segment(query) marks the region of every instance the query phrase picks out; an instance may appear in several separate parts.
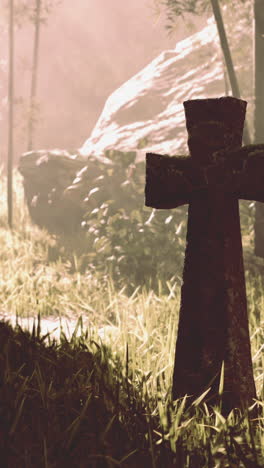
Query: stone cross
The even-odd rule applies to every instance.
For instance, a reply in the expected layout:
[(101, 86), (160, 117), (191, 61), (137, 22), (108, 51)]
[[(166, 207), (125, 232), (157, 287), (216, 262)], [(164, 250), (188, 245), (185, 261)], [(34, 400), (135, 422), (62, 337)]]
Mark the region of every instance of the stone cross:
[(264, 202), (264, 145), (249, 145), (241, 148), (246, 106), (247, 102), (231, 97), (222, 97), (215, 99), (198, 99), (184, 102), (190, 156), (166, 156), (150, 153), (146, 155), (146, 205), (159, 209), (170, 209), (189, 203), (187, 234), (187, 242), (184, 267), (172, 392), (174, 400), (188, 394), (191, 401), (210, 387), (208, 402), (212, 404), (217, 401), (221, 369), (224, 361), (224, 390), (222, 402), (226, 411), (235, 407), (244, 407), (252, 402), (256, 395), (252, 366), (247, 310), (246, 294), (238, 199), (255, 200)]

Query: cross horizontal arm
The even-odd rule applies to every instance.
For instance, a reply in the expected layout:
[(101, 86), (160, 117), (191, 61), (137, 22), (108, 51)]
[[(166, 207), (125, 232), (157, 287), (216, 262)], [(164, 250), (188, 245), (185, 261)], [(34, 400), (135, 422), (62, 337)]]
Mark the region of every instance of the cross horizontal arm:
[[(248, 145), (238, 149), (229, 150), (225, 150), (217, 152), (213, 155), (223, 173), (223, 177), (221, 184), (225, 191), (235, 194), (238, 199), (252, 200), (264, 202), (264, 144), (260, 144), (256, 145)], [(207, 172), (211, 184), (214, 180), (213, 173), (211, 178), (209, 173), (213, 169), (208, 166)]]
[(167, 209), (176, 207), (190, 202), (193, 187), (189, 180), (184, 177), (184, 173), (190, 173), (193, 165), (193, 160), (187, 156), (163, 156), (151, 153), (147, 153), (146, 158), (146, 176), (145, 199), (146, 206), (157, 208), (163, 208)]
[(201, 164), (197, 162), (190, 156), (164, 156), (152, 153), (147, 153), (146, 160), (146, 186), (145, 190), (146, 206), (166, 209), (175, 208), (184, 204), (188, 204), (195, 196), (200, 191), (211, 189), (220, 190), (235, 195), (238, 199), (254, 200), (264, 202), (264, 145), (249, 145), (242, 148), (222, 150), (213, 154), (210, 162), (206, 164)]

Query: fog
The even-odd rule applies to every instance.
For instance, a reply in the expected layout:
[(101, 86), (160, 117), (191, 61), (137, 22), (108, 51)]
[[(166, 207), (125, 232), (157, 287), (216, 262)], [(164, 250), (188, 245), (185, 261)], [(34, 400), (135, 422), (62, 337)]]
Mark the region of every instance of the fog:
[[(70, 150), (80, 147), (89, 136), (101, 113), (106, 99), (111, 93), (145, 66), (162, 51), (174, 47), (177, 41), (189, 35), (205, 23), (205, 19), (191, 17), (194, 29), (181, 19), (177, 20), (175, 32), (170, 38), (165, 28), (167, 22), (164, 7), (158, 12), (154, 0), (135, 0), (128, 2), (121, 0), (63, 0), (50, 13), (45, 24), (41, 25), (37, 93), (37, 121), (33, 149), (48, 148), (66, 148)], [(28, 23), (15, 30), (15, 96), (16, 100), (15, 111), (15, 160), (17, 161), (21, 153), (26, 150), (28, 98), (30, 91), (33, 37), (33, 26)], [(1, 112), (2, 118), (1, 127), (1, 159), (6, 159), (7, 75), (7, 68), (3, 62), (1, 73)], [(7, 60), (8, 43), (5, 23), (3, 18), (1, 28), (1, 38), (4, 45), (1, 60)]]

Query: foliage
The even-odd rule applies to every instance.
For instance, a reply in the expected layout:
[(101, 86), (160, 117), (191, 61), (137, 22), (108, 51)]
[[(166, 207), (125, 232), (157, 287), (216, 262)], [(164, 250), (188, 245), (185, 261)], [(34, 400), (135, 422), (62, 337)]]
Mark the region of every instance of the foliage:
[[(131, 164), (131, 159), (126, 158), (126, 154), (118, 151), (111, 151), (111, 155), (107, 154), (114, 164), (114, 168), (107, 170), (91, 184), (89, 194), (87, 198), (87, 210), (83, 224), (91, 251), (88, 259), (99, 269), (107, 267), (115, 279), (124, 278), (133, 290), (137, 285), (150, 284), (156, 288), (159, 281), (166, 282), (172, 278), (176, 279), (180, 277), (181, 273), (185, 241), (185, 229), (186, 209), (156, 211), (144, 206), (145, 164), (141, 163)], [(107, 191), (108, 186), (111, 190)]]
[[(34, 23), (36, 15), (36, 0), (14, 0), (14, 18), (16, 26), (20, 28), (21, 27), (28, 23)], [(41, 5), (41, 22), (46, 24), (48, 16), (56, 6), (60, 4), (63, 0), (42, 0)], [(9, 4), (9, 0), (5, 0), (4, 4), (2, 5), (3, 15), (7, 14)]]
[[(167, 14), (167, 18), (169, 23), (175, 23), (175, 17), (180, 16), (184, 16), (184, 14), (189, 14), (202, 15), (206, 13), (211, 15), (211, 0), (160, 0), (161, 3), (166, 6)], [(223, 5), (227, 5), (230, 9), (230, 7), (235, 7), (237, 4), (237, 0), (223, 0), (218, 2)], [(249, 5), (250, 0), (240, 0), (240, 3), (244, 5)], [(169, 26), (172, 27), (172, 25)]]
[(175, 16), (183, 16), (185, 13), (201, 15), (202, 14), (209, 10), (210, 6), (208, 0), (189, 0), (185, 1), (179, 0), (166, 0), (162, 3), (165, 4), (167, 8), (167, 17), (169, 22), (175, 22)]

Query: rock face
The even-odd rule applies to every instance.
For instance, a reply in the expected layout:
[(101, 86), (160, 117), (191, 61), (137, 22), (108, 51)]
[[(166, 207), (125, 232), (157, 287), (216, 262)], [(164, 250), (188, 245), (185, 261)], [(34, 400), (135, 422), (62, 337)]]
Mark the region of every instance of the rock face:
[[(142, 162), (135, 164), (136, 152), (106, 151), (104, 157), (89, 156), (87, 164), (77, 175), (70, 186), (65, 189), (63, 196), (64, 200), (68, 200), (71, 206), (75, 205), (77, 210), (81, 206), (83, 212), (90, 212), (106, 201), (112, 200), (112, 209), (116, 210), (123, 207), (132, 208), (133, 204), (131, 193), (129, 189), (129, 185), (132, 177), (136, 178), (140, 177), (139, 172), (142, 176), (142, 188), (144, 185), (144, 170)], [(127, 185), (127, 189), (123, 190)]]
[[(139, 163), (145, 161), (146, 152), (174, 155), (187, 152), (187, 138), (183, 106), (183, 101), (190, 99), (218, 97), (225, 94), (224, 68), (216, 28), (211, 18), (206, 27), (190, 37), (179, 42), (174, 49), (164, 51), (140, 72), (125, 83), (108, 98), (102, 113), (90, 137), (79, 150), (75, 156), (63, 151), (43, 151), (24, 154), (20, 162), (20, 170), (24, 177), (26, 197), (33, 220), (43, 226), (55, 225), (64, 229), (80, 224), (83, 212), (89, 210), (94, 205), (86, 202), (93, 198), (96, 192), (89, 193), (96, 187), (100, 187), (99, 201), (110, 199), (118, 199), (120, 182), (126, 178), (126, 171), (131, 163)], [(244, 52), (249, 43), (245, 25), (239, 21), (232, 30), (232, 39)], [(132, 159), (128, 158), (128, 165), (124, 164), (121, 175), (116, 163), (118, 158), (113, 161), (114, 155), (128, 155), (133, 153)], [(108, 178), (107, 173), (110, 165), (118, 173), (117, 177)], [(238, 72), (245, 69), (248, 63), (243, 63)], [(143, 189), (141, 206), (144, 206)], [(243, 98), (248, 100), (248, 96), (243, 93)]]
[(182, 101), (195, 98), (216, 97), (225, 94), (223, 74), (223, 65), (220, 53), (216, 28), (213, 22), (209, 21), (207, 26), (201, 31), (178, 43), (175, 48), (162, 53), (141, 71), (125, 83), (108, 98), (102, 113), (90, 137), (80, 149), (80, 153), (85, 156), (93, 154), (100, 155), (107, 149), (117, 149), (121, 151), (144, 149), (138, 156), (142, 158), (146, 151), (160, 153), (174, 154), (180, 151), (187, 151), (186, 144), (187, 139)]
[[(90, 136), (80, 149), (80, 153), (85, 156), (93, 154), (99, 155), (108, 149), (116, 149), (121, 151), (138, 150), (138, 158), (144, 160), (146, 152), (160, 153), (173, 155), (183, 151), (187, 152), (187, 137), (183, 107), (183, 101), (198, 98), (212, 98), (231, 93), (225, 75), (225, 69), (216, 26), (213, 17), (207, 21), (207, 26), (197, 33), (177, 43), (174, 49), (166, 50), (113, 93), (108, 99), (101, 115)], [(243, 10), (223, 9), (228, 39), (230, 43), (232, 55), (240, 86), (241, 98), (248, 101), (247, 116), (251, 115), (253, 106), (252, 99), (252, 44), (250, 28), (251, 18), (243, 16)]]
[(66, 151), (56, 150), (50, 151), (41, 151), (25, 153), (20, 159), (18, 168), (24, 178), (24, 186), (25, 196), (31, 217), (34, 222), (43, 227), (53, 230), (70, 230), (75, 228), (80, 222), (82, 214), (82, 210), (81, 206), (78, 207), (69, 200), (65, 201), (63, 195), (65, 188), (71, 184), (75, 177), (77, 172), (84, 167), (87, 163), (80, 155), (71, 155)]
[[(106, 200), (115, 200), (115, 210), (124, 203), (128, 208), (130, 201), (130, 194), (122, 190), (122, 198), (120, 195), (121, 185), (127, 181), (135, 168), (134, 163), (136, 156), (135, 152), (122, 153), (117, 151), (113, 156), (110, 151), (111, 158), (91, 156), (85, 159), (79, 154), (74, 155), (62, 150), (47, 151), (43, 151), (25, 153), (20, 159), (19, 170), (24, 178), (24, 185), (25, 195), (31, 218), (35, 223), (52, 231), (61, 231), (68, 233), (80, 228), (83, 217), (86, 212), (91, 211)], [(141, 169), (142, 174), (144, 174), (142, 164), (137, 164)]]

